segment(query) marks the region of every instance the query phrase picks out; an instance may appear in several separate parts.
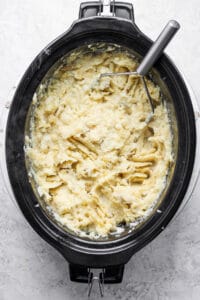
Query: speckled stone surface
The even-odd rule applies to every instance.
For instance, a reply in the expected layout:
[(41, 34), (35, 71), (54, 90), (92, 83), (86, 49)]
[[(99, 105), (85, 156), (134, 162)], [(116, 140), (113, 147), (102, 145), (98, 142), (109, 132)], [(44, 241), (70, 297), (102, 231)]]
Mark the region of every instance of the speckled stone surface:
[[(132, 299), (157, 300), (179, 300), (200, 299), (200, 204), (199, 200), (200, 188), (196, 187), (191, 200), (183, 211), (164, 231), (161, 235), (134, 256), (126, 266), (123, 283), (119, 285), (105, 286), (105, 299), (112, 300), (128, 300)], [(2, 178), (0, 178), (0, 300), (72, 300), (87, 299), (87, 285), (70, 283), (67, 264), (61, 256), (35, 233), (18, 211), (6, 192)], [(77, 18), (80, 1), (58, 0), (0, 0), (0, 67), (1, 71), (0, 90), (0, 105), (2, 106), (9, 98), (10, 93), (31, 61), (44, 46), (68, 28), (73, 20)], [(182, 29), (168, 48), (167, 52), (184, 71), (196, 93), (199, 89), (200, 57), (200, 9), (199, 0), (184, 1), (180, 0), (139, 0), (134, 2), (136, 23), (147, 34), (154, 39), (168, 19), (175, 18), (181, 23)], [(91, 299), (100, 299), (96, 286)]]

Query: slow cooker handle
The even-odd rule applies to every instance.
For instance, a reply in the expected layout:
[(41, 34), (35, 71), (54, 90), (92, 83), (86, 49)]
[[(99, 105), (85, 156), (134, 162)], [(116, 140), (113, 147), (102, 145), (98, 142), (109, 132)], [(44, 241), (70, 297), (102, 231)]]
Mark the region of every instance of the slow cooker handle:
[(107, 267), (101, 268), (103, 269), (92, 268), (73, 264), (69, 264), (69, 268), (70, 280), (74, 282), (84, 283), (88, 283), (88, 295), (89, 297), (95, 280), (98, 281), (101, 296), (103, 296), (103, 288), (104, 284), (106, 284), (121, 283), (123, 278), (124, 266), (125, 265), (119, 265)]
[[(100, 16), (104, 17), (109, 16), (117, 17), (130, 20), (134, 23), (134, 16), (133, 5), (130, 3), (110, 1), (104, 1), (106, 0), (102, 1), (96, 1), (84, 2), (80, 4), (79, 17), (79, 19), (91, 17), (96, 16)], [(110, 6), (110, 9), (108, 9), (108, 6)], [(106, 12), (104, 13), (105, 10)]]

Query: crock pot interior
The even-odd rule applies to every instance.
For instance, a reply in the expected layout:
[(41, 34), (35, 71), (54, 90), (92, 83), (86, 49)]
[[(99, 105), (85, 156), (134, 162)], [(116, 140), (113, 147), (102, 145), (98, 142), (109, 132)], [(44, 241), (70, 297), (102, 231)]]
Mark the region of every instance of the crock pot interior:
[[(154, 67), (149, 75), (149, 77), (152, 81), (159, 85), (163, 101), (166, 102), (169, 116), (170, 120), (171, 129), (173, 137), (173, 145), (174, 165), (170, 167), (169, 172), (167, 176), (166, 186), (159, 198), (155, 202), (149, 213), (145, 218), (138, 220), (138, 224), (132, 227), (126, 225), (123, 232), (119, 236), (119, 234), (112, 233), (106, 238), (98, 238), (98, 241), (108, 241), (116, 239), (123, 237), (132, 232), (137, 230), (152, 217), (155, 213), (155, 211), (159, 211), (159, 208), (166, 196), (167, 191), (170, 184), (173, 179), (173, 176), (176, 162), (178, 147), (178, 129), (175, 109), (174, 106), (174, 100), (171, 95), (169, 89), (165, 83), (165, 78), (161, 77), (158, 71)], [(132, 49), (123, 46), (110, 43), (105, 43), (101, 42), (99, 43), (87, 44), (79, 47), (74, 50), (67, 53), (56, 62), (48, 71), (43, 78), (38, 84), (36, 91), (37, 92), (40, 83), (43, 84), (48, 82), (52, 75), (55, 70), (61, 64), (65, 61), (67, 57), (73, 53), (74, 56), (77, 56), (87, 52), (88, 53), (93, 53), (94, 55), (98, 52), (113, 51), (121, 51), (126, 52), (130, 55), (135, 57), (140, 62), (142, 58), (140, 54)], [(46, 205), (44, 200), (40, 197), (37, 189), (37, 185), (33, 177), (29, 177), (30, 182), (35, 195), (39, 203), (42, 207), (47, 217), (55, 224), (73, 235), (76, 235), (67, 228), (63, 226), (56, 220), (48, 206)], [(25, 135), (31, 136), (30, 135), (31, 122), (33, 122), (35, 106), (31, 101), (29, 108), (26, 119)], [(26, 163), (27, 172), (29, 172), (31, 163), (27, 158)], [(88, 239), (83, 237), (82, 237), (82, 239)]]

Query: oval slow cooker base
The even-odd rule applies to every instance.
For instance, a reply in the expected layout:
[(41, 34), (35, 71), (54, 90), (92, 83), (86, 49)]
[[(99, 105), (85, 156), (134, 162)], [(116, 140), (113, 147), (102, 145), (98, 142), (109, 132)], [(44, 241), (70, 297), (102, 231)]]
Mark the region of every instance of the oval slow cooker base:
[[(151, 41), (142, 34), (134, 24), (127, 20), (111, 18), (92, 17), (76, 22), (70, 30), (43, 50), (36, 58), (26, 72), (19, 85), (16, 92), (11, 106), (7, 124), (6, 137), (6, 158), (8, 173), (15, 197), (24, 215), (33, 228), (49, 243), (61, 253), (71, 265), (73, 271), (76, 264), (80, 266), (102, 268), (122, 265), (128, 262), (131, 256), (154, 238), (165, 228), (176, 212), (183, 199), (189, 183), (193, 167), (196, 143), (196, 136), (194, 115), (190, 97), (182, 77), (167, 56), (163, 55), (157, 63), (155, 67), (161, 78), (165, 78), (165, 84), (170, 92), (176, 114), (176, 118), (178, 127), (178, 142), (179, 140), (177, 159), (173, 177), (165, 196), (159, 208), (162, 212), (162, 214), (155, 212), (142, 227), (126, 236), (114, 240), (97, 242), (89, 240), (85, 240), (75, 236), (65, 231), (53, 222), (48, 217), (40, 206), (30, 184), (26, 168), (24, 150), (24, 141), (26, 117), (34, 93), (42, 79), (50, 68), (63, 56), (70, 51), (82, 45), (99, 42), (101, 41), (105, 42), (118, 44), (134, 50), (143, 57), (151, 45)], [(75, 274), (72, 278), (76, 278)]]

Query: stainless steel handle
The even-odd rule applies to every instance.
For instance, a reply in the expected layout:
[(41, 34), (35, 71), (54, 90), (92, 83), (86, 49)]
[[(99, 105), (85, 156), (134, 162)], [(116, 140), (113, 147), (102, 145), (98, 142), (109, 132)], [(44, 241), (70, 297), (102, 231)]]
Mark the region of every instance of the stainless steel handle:
[(177, 31), (179, 30), (180, 26), (178, 22), (174, 20), (170, 20), (161, 33), (148, 52), (145, 56), (138, 68), (137, 73), (142, 76), (145, 76), (154, 64), (157, 59), (159, 58), (163, 51), (169, 43)]
[[(113, 10), (111, 13), (111, 0), (100, 0), (99, 3), (100, 6), (99, 11), (99, 15), (102, 16), (114, 16), (114, 12), (115, 0), (112, 1), (112, 10)], [(102, 6), (102, 13), (101, 10), (101, 4)]]

